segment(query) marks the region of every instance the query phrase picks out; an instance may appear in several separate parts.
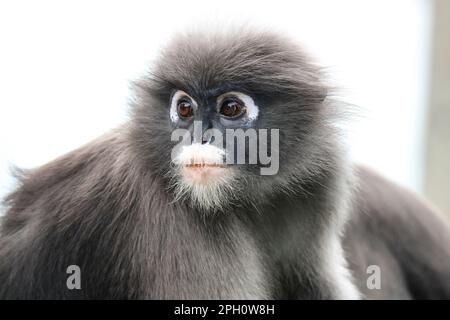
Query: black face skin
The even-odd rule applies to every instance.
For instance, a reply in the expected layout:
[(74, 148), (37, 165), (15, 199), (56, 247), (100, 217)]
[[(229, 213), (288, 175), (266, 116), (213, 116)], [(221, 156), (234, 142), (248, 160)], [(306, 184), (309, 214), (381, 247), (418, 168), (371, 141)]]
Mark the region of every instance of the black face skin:
[[(135, 83), (136, 93), (129, 122), (97, 139), (39, 168), (20, 173), (18, 188), (5, 199), (7, 210), (0, 225), (0, 299), (359, 299), (362, 291), (367, 298), (450, 298), (450, 230), (432, 210), (415, 196), (365, 169), (355, 169), (345, 157), (339, 142), (339, 132), (333, 124), (336, 114), (332, 104), (326, 97), (327, 89), (321, 82), (321, 71), (311, 63), (300, 48), (282, 36), (266, 32), (241, 31), (217, 34), (192, 33), (175, 38), (162, 53), (151, 74)], [(278, 175), (261, 176), (257, 165), (235, 165), (237, 176), (220, 194), (224, 207), (204, 209), (191, 201), (188, 194), (179, 199), (171, 185), (176, 176), (171, 160), (171, 151), (176, 142), (171, 141), (171, 132), (178, 127), (190, 127), (195, 119), (202, 120), (205, 125), (222, 131), (228, 128), (267, 128), (280, 130), (280, 165)], [(241, 92), (251, 97), (259, 108), (259, 115), (254, 122), (225, 119), (220, 114), (216, 101), (221, 94), (234, 91)], [(173, 123), (170, 118), (171, 96), (178, 90), (184, 91), (197, 102), (192, 118)], [(383, 273), (381, 290), (368, 290), (366, 269), (370, 265), (379, 265)], [(67, 267), (77, 265), (81, 271), (81, 290), (70, 290), (67, 286)]]

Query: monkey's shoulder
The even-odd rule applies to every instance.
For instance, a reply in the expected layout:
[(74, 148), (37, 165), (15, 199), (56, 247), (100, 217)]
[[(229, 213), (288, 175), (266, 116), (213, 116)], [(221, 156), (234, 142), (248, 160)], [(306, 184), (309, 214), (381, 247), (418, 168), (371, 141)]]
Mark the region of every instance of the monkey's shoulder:
[[(344, 245), (348, 252), (350, 266), (357, 281), (357, 285), (368, 298), (407, 298), (446, 297), (450, 296), (450, 287), (447, 280), (450, 276), (450, 229), (445, 221), (439, 215), (434, 208), (418, 195), (386, 179), (372, 171), (364, 168), (358, 168), (359, 186), (355, 210), (345, 230)], [(366, 285), (367, 273), (367, 268), (374, 265), (379, 267), (383, 274), (383, 284), (381, 290), (368, 290)]]
[(7, 232), (9, 228), (16, 229), (24, 225), (31, 219), (46, 215), (48, 219), (64, 216), (80, 215), (87, 211), (99, 211), (102, 206), (111, 208), (111, 203), (117, 204), (116, 199), (122, 196), (127, 192), (126, 183), (133, 183), (132, 181), (139, 173), (132, 174), (134, 158), (125, 138), (125, 133), (122, 127), (108, 133), (40, 167), (29, 170), (17, 171), (18, 187), (5, 198), (4, 202), (7, 209), (2, 224), (2, 229)]
[(357, 209), (361, 212), (357, 217), (357, 221), (375, 224), (376, 223), (383, 224), (387, 227), (395, 228), (403, 226), (412, 232), (417, 231), (417, 226), (428, 225), (437, 221), (442, 221), (440, 215), (437, 211), (428, 201), (418, 194), (399, 185), (389, 180), (369, 169), (362, 167), (358, 167), (356, 172), (359, 182), (357, 197)]

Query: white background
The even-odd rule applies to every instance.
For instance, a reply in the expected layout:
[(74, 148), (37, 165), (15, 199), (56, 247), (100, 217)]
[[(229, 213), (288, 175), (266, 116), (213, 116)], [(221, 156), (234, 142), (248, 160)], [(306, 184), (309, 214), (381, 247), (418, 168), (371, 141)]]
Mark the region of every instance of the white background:
[(354, 161), (369, 165), (392, 179), (417, 191), (422, 191), (422, 167), (429, 38), (431, 14), (427, 0), (325, 1), (192, 1), (41, 1), (6, 1), (0, 3), (0, 197), (14, 185), (8, 171), (11, 164), (27, 168), (40, 165), (92, 139), (125, 120), (127, 112), (128, 80), (138, 76), (173, 32), (198, 25), (248, 22), (253, 25), (273, 28), (293, 36), (328, 69), (333, 81), (340, 89), (339, 99), (355, 104), (359, 107), (359, 115), (348, 126), (348, 141)]

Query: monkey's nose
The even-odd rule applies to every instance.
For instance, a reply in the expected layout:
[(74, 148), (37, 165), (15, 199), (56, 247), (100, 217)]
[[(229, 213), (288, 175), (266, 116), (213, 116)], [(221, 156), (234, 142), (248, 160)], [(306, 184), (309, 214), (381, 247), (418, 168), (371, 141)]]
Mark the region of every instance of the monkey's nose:
[(202, 136), (202, 144), (206, 144), (211, 142), (212, 138), (212, 134), (208, 131), (205, 131)]

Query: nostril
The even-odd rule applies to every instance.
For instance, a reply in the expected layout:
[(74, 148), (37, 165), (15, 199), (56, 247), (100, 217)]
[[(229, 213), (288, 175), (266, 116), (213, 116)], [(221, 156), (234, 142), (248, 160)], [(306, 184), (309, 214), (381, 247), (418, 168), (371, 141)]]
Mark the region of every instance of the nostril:
[(211, 143), (212, 136), (210, 135), (203, 135), (202, 140), (202, 144), (206, 144)]

